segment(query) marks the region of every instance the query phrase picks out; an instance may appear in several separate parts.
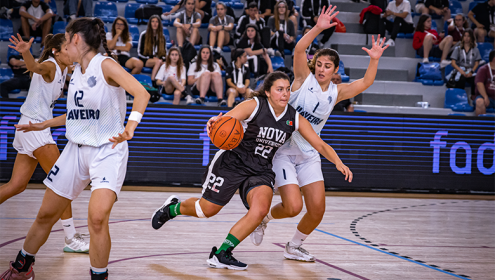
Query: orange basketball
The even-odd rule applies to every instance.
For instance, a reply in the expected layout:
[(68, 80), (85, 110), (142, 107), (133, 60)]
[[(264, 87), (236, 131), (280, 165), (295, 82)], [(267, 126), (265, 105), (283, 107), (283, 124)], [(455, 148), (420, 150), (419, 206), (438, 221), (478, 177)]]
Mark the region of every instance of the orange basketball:
[(210, 138), (214, 145), (220, 149), (225, 150), (230, 150), (236, 148), (243, 139), (244, 131), (240, 121), (230, 116), (223, 116), (213, 123), (210, 132)]

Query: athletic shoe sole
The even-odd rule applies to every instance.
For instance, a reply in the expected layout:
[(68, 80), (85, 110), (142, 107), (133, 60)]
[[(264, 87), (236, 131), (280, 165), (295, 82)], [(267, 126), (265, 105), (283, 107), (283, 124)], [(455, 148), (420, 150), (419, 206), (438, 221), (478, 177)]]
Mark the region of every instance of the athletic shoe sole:
[[(176, 198), (180, 204), (181, 201), (179, 197), (175, 195), (172, 195), (166, 200), (162, 206), (155, 210), (151, 218), (152, 225), (153, 223), (153, 219), (157, 212), (164, 207), (169, 204), (170, 204), (173, 199)], [(163, 224), (161, 224), (161, 225), (157, 230), (163, 226)]]
[(64, 247), (63, 250), (64, 252), (71, 253), (89, 253), (89, 250), (85, 251), (79, 250), (74, 250), (70, 248), (66, 247)]
[(309, 259), (293, 255), (286, 253), (284, 253), (284, 257), (289, 260), (293, 260), (307, 262), (313, 262), (316, 260), (314, 259)]
[(215, 256), (213, 258), (209, 259), (206, 261), (210, 267), (215, 268), (223, 269), (240, 270), (245, 270), (248, 268), (248, 264), (246, 267), (239, 267), (230, 265), (226, 265), (222, 263), (221, 264)]

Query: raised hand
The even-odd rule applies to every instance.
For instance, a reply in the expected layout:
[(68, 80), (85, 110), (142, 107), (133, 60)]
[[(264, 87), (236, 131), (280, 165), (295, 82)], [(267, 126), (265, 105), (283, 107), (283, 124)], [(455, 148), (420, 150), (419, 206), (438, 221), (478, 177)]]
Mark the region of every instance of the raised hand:
[(34, 123), (34, 124), (29, 121), (29, 124), (19, 124), (13, 125), (16, 127), (17, 131), (25, 132), (36, 131), (40, 131), (45, 129), (46, 128), (43, 123)]
[(29, 52), (32, 44), (34, 40), (34, 38), (32, 38), (28, 41), (30, 42), (24, 42), (22, 39), (21, 35), (18, 32), (17, 37), (17, 39), (13, 34), (9, 40), (14, 46), (10, 45), (8, 46), (11, 48), (17, 51), (22, 54), (22, 53)]
[(338, 11), (334, 13), (334, 12), (337, 7), (335, 6), (330, 5), (327, 10), (326, 7), (323, 7), (320, 15), (319, 15), (316, 27), (323, 29), (327, 29), (337, 25), (336, 21), (332, 23), (331, 22), (339, 12)]
[(379, 34), (375, 43), (374, 37), (372, 34), (372, 48), (370, 49), (368, 49), (364, 47), (362, 49), (367, 52), (371, 59), (379, 59), (382, 55), (385, 49), (386, 50), (389, 46), (390, 45), (386, 45), (384, 48), (383, 46), (385, 42), (386, 38), (385, 37), (381, 40), (380, 41), (380, 36)]
[(122, 133), (118, 133), (118, 136), (114, 136), (108, 140), (112, 142), (113, 142), (112, 149), (115, 148), (116, 145), (122, 142), (132, 139), (133, 137), (134, 132), (132, 131), (128, 131), (127, 129)]
[(353, 176), (353, 174), (347, 166), (342, 163), (336, 165), (337, 170), (341, 172), (344, 176), (345, 174), (345, 180), (351, 182), (352, 182)]

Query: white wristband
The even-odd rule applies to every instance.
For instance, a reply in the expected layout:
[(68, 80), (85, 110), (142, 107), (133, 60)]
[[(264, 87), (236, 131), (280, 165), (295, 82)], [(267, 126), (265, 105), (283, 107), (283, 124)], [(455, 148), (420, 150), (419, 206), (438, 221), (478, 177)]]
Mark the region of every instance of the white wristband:
[(140, 112), (136, 111), (132, 111), (128, 119), (130, 121), (135, 121), (139, 123), (140, 123), (141, 119), (143, 115)]

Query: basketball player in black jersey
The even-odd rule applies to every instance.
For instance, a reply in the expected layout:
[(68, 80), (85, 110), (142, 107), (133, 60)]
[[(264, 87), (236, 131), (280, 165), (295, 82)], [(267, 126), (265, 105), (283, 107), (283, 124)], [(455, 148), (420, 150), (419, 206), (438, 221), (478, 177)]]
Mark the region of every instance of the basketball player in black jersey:
[[(180, 214), (202, 218), (212, 217), (217, 214), (230, 200), (238, 189), (245, 206), (248, 210), (247, 214), (234, 225), (220, 248), (213, 247), (209, 258), (207, 262), (211, 267), (243, 270), (247, 268), (247, 264), (237, 261), (232, 255), (232, 250), (256, 228), (269, 211), (273, 194), (273, 187), (275, 174), (272, 170), (272, 160), (275, 153), (291, 136), (293, 132), (298, 131), (310, 144), (330, 161), (334, 163), (337, 169), (345, 175), (345, 179), (351, 181), (352, 174), (348, 167), (344, 165), (334, 150), (319, 137), (305, 118), (300, 116), (292, 106), (288, 105), (290, 94), (290, 84), (288, 76), (281, 72), (274, 72), (267, 76), (260, 91), (256, 92), (253, 99), (243, 102), (225, 115), (235, 118), (241, 122), (245, 128), (244, 137), (239, 146), (231, 150), (222, 150), (218, 151), (208, 166), (203, 181), (203, 195), (201, 199), (195, 198), (190, 198), (181, 203), (179, 198), (173, 195), (166, 200), (163, 206), (156, 210), (152, 218), (152, 227), (158, 229), (166, 222)], [(207, 124), (207, 130), (209, 135), (211, 126), (221, 115), (210, 119)]]

